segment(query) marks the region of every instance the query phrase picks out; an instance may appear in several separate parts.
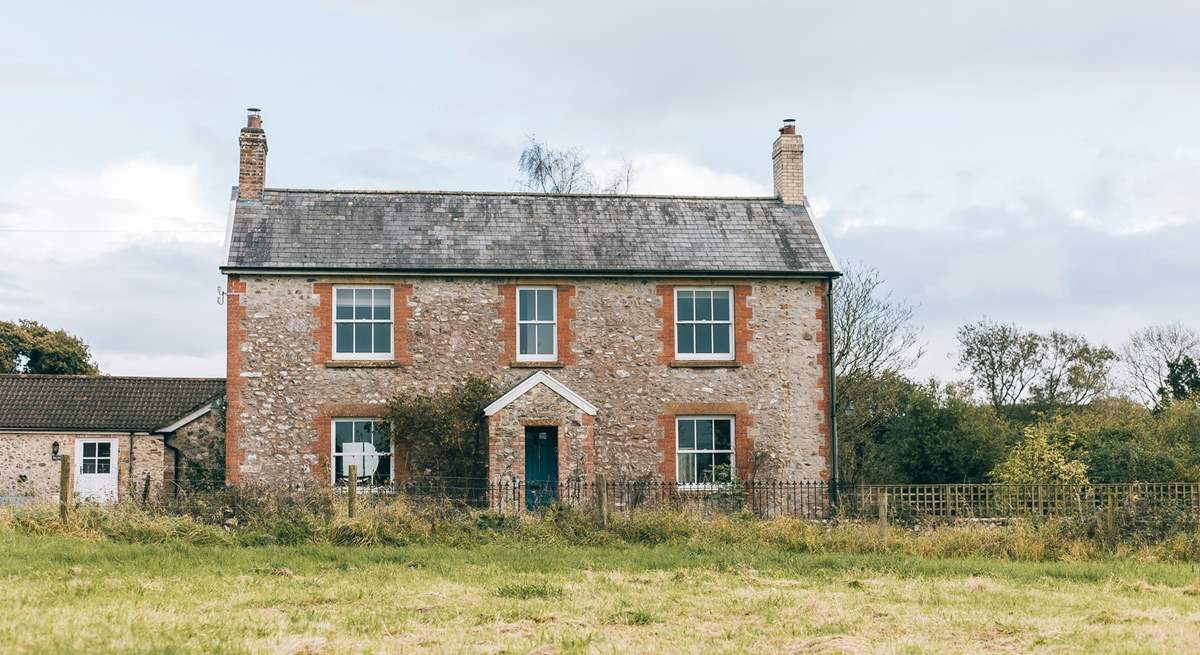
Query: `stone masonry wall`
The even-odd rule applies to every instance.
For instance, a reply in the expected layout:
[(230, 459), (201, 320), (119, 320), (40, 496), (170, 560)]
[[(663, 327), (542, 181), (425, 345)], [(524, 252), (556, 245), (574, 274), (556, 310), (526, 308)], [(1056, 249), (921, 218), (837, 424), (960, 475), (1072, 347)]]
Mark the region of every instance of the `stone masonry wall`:
[(532, 426), (556, 426), (558, 434), (558, 480), (562, 482), (592, 479), (594, 469), (593, 418), (544, 385), (539, 384), (489, 418), (489, 478), (495, 480), (524, 479), (525, 428)]
[[(52, 442), (59, 441), (60, 453), (74, 456), (75, 438), (111, 438), (117, 440), (118, 498), (123, 500), (132, 492), (134, 498), (140, 498), (146, 475), (150, 475), (151, 493), (154, 497), (161, 491), (164, 473), (167, 463), (161, 438), (147, 435), (135, 435), (133, 476), (129, 476), (129, 437), (128, 433), (99, 434), (42, 433), (0, 433), (0, 496), (25, 496), (44, 501), (57, 500), (59, 492), (60, 463), (51, 458)], [(73, 469), (79, 465), (73, 462)]]
[(313, 285), (340, 281), (326, 277), (278, 276), (234, 276), (229, 285), (245, 292), (230, 305), (230, 335), (228, 479), (300, 486), (329, 480), (322, 454), (329, 450), (313, 424), (323, 407), (341, 403), (355, 404), (360, 416), (364, 408), (379, 407), (396, 394), (434, 390), (472, 375), (491, 377), (504, 389), (534, 373), (526, 366), (499, 366), (504, 348), (501, 286), (508, 284), (574, 284), (572, 362), (549, 366), (547, 372), (598, 407), (594, 422), (595, 469), (613, 479), (654, 475), (664, 468), (662, 415), (672, 406), (702, 403), (743, 403), (752, 419), (748, 437), (766, 462), (757, 475), (811, 481), (827, 475), (827, 445), (825, 327), (825, 280), (740, 280), (716, 285), (749, 287), (743, 303), (748, 312), (750, 362), (709, 368), (660, 363), (660, 285), (714, 285), (711, 280), (612, 279), (528, 280), (501, 278), (393, 278), (412, 287), (407, 304), (407, 353), (411, 363), (352, 367), (319, 362), (314, 309), (321, 301)]
[(166, 444), (178, 451), (177, 482), (181, 488), (201, 488), (224, 481), (225, 453), (225, 439), (222, 413), (218, 410), (214, 410), (185, 425), (166, 437)]

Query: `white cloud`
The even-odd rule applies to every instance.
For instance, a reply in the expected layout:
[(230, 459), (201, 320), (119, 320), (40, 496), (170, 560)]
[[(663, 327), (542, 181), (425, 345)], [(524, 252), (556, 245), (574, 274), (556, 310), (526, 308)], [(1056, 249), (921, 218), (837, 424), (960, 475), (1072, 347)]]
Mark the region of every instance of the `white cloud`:
[(222, 315), (214, 303), (224, 221), (219, 202), (206, 202), (197, 167), (141, 159), (116, 163), (91, 171), (66, 171), (20, 178), (0, 192), (0, 232), (3, 236), (5, 257), (0, 264), (0, 319), (30, 318), (77, 335), (90, 345), (104, 372), (114, 374), (219, 375), (223, 356)]
[(119, 372), (120, 374), (150, 376), (221, 377), (225, 376), (225, 354), (222, 349), (205, 356), (173, 355), (150, 355), (136, 352), (102, 351), (93, 353), (102, 371), (109, 373)]
[[(696, 163), (678, 154), (663, 152), (646, 152), (635, 154), (627, 159), (632, 163), (634, 176), (630, 192), (641, 194), (719, 196), (765, 196), (773, 194), (770, 188), (753, 180), (734, 173), (718, 171)], [(593, 160), (590, 167), (598, 180), (603, 181), (610, 179), (623, 163), (621, 159), (606, 157)]]
[(224, 219), (211, 202), (206, 202), (201, 191), (198, 167), (145, 160), (131, 160), (110, 165), (97, 171), (67, 171), (18, 179), (0, 197), (6, 208), (0, 215), (0, 228), (7, 233), (6, 242), (18, 246), (12, 250), (18, 256), (36, 261), (50, 255), (61, 259), (99, 256), (133, 243), (218, 243), (222, 240)]

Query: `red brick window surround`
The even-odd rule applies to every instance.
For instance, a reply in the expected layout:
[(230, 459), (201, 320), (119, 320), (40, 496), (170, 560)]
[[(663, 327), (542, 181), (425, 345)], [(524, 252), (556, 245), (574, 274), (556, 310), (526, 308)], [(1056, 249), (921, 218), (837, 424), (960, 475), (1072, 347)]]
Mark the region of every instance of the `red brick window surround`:
[[(411, 365), (411, 356), (408, 350), (409, 332), (408, 322), (411, 312), (407, 302), (412, 292), (412, 285), (384, 279), (352, 278), (333, 281), (313, 282), (313, 291), (319, 300), (313, 311), (317, 326), (314, 332), (314, 338), (317, 346), (313, 358), (314, 363), (331, 366)], [(352, 355), (334, 358), (334, 288), (358, 287), (371, 288), (388, 287), (392, 289), (392, 353), (390, 358), (357, 358)]]
[[(655, 287), (660, 300), (657, 315), (660, 320), (659, 339), (661, 347), (658, 360), (660, 364), (681, 365), (745, 365), (753, 362), (753, 355), (749, 348), (753, 335), (749, 325), (753, 314), (748, 302), (753, 287), (749, 284), (720, 285), (704, 284), (660, 284)], [(733, 358), (715, 356), (710, 359), (694, 356), (682, 358), (676, 356), (676, 291), (680, 289), (732, 289), (732, 342)]]
[[(308, 453), (316, 455), (316, 465), (313, 470), (313, 474), (322, 485), (331, 485), (333, 480), (332, 460), (333, 438), (333, 422), (338, 419), (378, 419), (385, 409), (385, 405), (377, 403), (330, 403), (320, 405), (313, 421), (316, 436), (309, 446)], [(400, 453), (393, 440), (391, 461), (393, 482), (398, 482), (404, 480), (407, 471), (404, 454)]]
[[(573, 324), (576, 313), (572, 302), (577, 289), (574, 285), (541, 281), (501, 284), (497, 290), (500, 297), (499, 316), (501, 320), (500, 336), (502, 348), (499, 364), (503, 366), (540, 368), (545, 367), (559, 367), (576, 363), (577, 359), (572, 349), (575, 339)], [(555, 348), (557, 357), (552, 360), (545, 358), (527, 358), (518, 356), (518, 331), (520, 322), (518, 318), (518, 292), (522, 289), (554, 289), (554, 317), (556, 329)]]
[(751, 456), (753, 445), (749, 430), (753, 423), (753, 418), (746, 403), (672, 403), (665, 406), (664, 411), (657, 419), (661, 432), (659, 447), (664, 457), (660, 463), (660, 477), (666, 482), (673, 483), (677, 481), (677, 431), (678, 419), (689, 417), (729, 417), (733, 419), (733, 463), (737, 478), (741, 480), (749, 479), (753, 473)]

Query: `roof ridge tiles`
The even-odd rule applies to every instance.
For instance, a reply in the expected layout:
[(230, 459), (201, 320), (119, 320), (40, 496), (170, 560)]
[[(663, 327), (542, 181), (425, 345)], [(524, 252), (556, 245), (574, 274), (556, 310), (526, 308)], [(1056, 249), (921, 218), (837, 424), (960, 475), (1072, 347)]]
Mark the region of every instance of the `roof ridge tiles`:
[(775, 196), (719, 196), (664, 194), (629, 194), (575, 193), (480, 191), (374, 189), (345, 189), (286, 187), (269, 187), (264, 189), (264, 193), (274, 192), (281, 193), (345, 194), (366, 195), (416, 195), (534, 197), (559, 198), (644, 199), (716, 201), (738, 201), (782, 202)]

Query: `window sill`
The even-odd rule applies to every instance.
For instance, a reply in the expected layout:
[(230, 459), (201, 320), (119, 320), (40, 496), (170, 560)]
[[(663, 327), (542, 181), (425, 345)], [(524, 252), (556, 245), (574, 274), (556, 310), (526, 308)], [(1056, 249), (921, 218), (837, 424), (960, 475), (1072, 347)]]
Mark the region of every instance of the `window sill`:
[(742, 363), (732, 360), (675, 360), (669, 363), (670, 368), (738, 368), (742, 367)]
[(399, 368), (403, 366), (400, 362), (393, 360), (330, 360), (323, 363), (324, 368)]
[(560, 361), (514, 361), (509, 364), (510, 369), (511, 368), (539, 369), (544, 368), (564, 368), (564, 363)]

